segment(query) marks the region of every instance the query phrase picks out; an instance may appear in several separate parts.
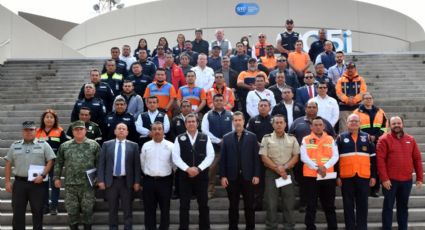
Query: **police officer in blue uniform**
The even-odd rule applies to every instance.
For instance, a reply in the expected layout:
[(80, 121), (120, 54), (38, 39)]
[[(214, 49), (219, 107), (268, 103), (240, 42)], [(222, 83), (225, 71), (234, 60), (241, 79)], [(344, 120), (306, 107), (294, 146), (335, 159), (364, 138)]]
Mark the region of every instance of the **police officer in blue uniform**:
[[(112, 89), (111, 88), (107, 83), (103, 82), (101, 82), (100, 74), (99, 70), (93, 68), (90, 72), (90, 77), (91, 83), (93, 83), (95, 87), (96, 91), (95, 92), (95, 97), (97, 97), (103, 100), (103, 101), (105, 105), (107, 113), (108, 112), (112, 111), (112, 106), (115, 96)], [(83, 99), (84, 97), (84, 84), (81, 88), (78, 98), (79, 99)]]
[(280, 54), (284, 56), (287, 58), (289, 53), (294, 51), (295, 49), (295, 45), (296, 41), (300, 39), (300, 34), (297, 32), (293, 31), (293, 29), (294, 23), (292, 19), (287, 19), (285, 24), (286, 30), (285, 32), (278, 34), (278, 35), (276, 39), (277, 45), (277, 49), (282, 53)]
[(82, 99), (77, 100), (72, 111), (71, 116), (71, 122), (73, 122), (77, 120), (79, 120), (79, 112), (82, 107), (86, 107), (90, 108), (91, 120), (100, 126), (102, 125), (106, 114), (106, 107), (105, 107), (102, 99), (95, 97), (95, 87), (93, 83), (86, 83), (84, 86), (84, 98)]

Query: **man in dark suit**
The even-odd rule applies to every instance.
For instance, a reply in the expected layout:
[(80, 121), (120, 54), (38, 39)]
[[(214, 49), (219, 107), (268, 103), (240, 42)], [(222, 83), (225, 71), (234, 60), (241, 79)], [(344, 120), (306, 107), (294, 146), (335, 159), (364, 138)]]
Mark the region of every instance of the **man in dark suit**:
[(294, 95), (293, 92), (293, 88), (289, 86), (284, 86), (282, 90), (282, 100), (273, 108), (271, 116), (272, 115), (273, 116), (277, 114), (281, 114), (284, 116), (285, 120), (285, 124), (289, 124), (285, 127), (285, 132), (287, 132), (289, 127), (291, 126), (294, 120), (305, 115), (304, 106), (295, 102), (293, 99)]
[(244, 129), (244, 114), (238, 111), (233, 114), (233, 123), (235, 130), (227, 134), (223, 138), (223, 144), (221, 150), (220, 170), (221, 184), (227, 191), (230, 205), (229, 206), (229, 230), (238, 229), (239, 209), (239, 204), (240, 194), (243, 194), (246, 228), (247, 229), (255, 229), (254, 195), (254, 186), (259, 183), (260, 169), (259, 147), (256, 135)]
[(138, 143), (125, 140), (129, 133), (126, 123), (118, 123), (115, 129), (115, 133), (116, 139), (111, 140), (103, 143), (101, 152), (99, 157), (99, 161), (97, 171), (98, 180), (99, 184), (98, 185), (101, 190), (106, 190), (106, 196), (108, 201), (109, 211), (109, 225), (111, 230), (118, 230), (118, 215), (119, 201), (120, 199), (124, 214), (124, 222), (125, 230), (129, 230), (132, 229), (132, 208), (131, 204), (132, 200), (132, 190), (137, 191), (140, 189), (140, 184), (141, 170)]
[(314, 83), (315, 83), (315, 79), (313, 73), (309, 72), (306, 72), (304, 77), (304, 81), (305, 85), (301, 87), (298, 88), (296, 92), (296, 102), (304, 106), (307, 102), (308, 100), (317, 96), (317, 89)]
[(282, 99), (282, 91), (285, 86), (287, 86), (285, 82), (285, 77), (284, 72), (278, 72), (276, 75), (276, 84), (270, 86), (268, 89), (273, 92), (275, 99), (276, 103), (279, 103)]

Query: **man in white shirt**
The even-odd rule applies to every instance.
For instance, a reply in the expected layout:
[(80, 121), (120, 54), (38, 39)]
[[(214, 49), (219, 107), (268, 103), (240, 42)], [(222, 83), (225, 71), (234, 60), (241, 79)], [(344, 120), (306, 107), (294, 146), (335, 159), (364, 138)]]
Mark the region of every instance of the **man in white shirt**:
[(175, 139), (172, 157), (174, 164), (178, 167), (179, 173), (180, 203), (179, 216), (180, 214), (180, 224), (179, 229), (189, 229), (189, 217), (190, 201), (193, 193), (196, 197), (198, 202), (199, 218), (199, 229), (210, 229), (209, 211), (208, 202), (208, 168), (214, 160), (214, 150), (210, 138), (205, 134), (198, 132), (197, 128), (199, 123), (195, 114), (190, 114), (186, 116), (185, 123), (187, 132), (180, 135)]
[(324, 118), (331, 123), (331, 124), (334, 128), (339, 119), (339, 107), (337, 101), (333, 98), (327, 95), (328, 87), (326, 83), (327, 82), (320, 82), (317, 87), (318, 95), (313, 99), (317, 102), (318, 106), (318, 116), (320, 116)]
[(276, 104), (275, 98), (273, 92), (268, 89), (265, 88), (266, 82), (265, 77), (262, 75), (258, 75), (255, 80), (255, 85), (256, 89), (252, 91), (249, 92), (246, 99), (246, 110), (250, 117), (254, 117), (258, 115), (259, 113), (258, 108), (258, 104), (261, 99), (266, 99), (270, 102), (271, 106), (271, 110)]
[(122, 53), (119, 58), (121, 60), (125, 62), (126, 62), (127, 66), (126, 67), (128, 72), (130, 69), (132, 64), (137, 61), (135, 57), (131, 55), (131, 49), (129, 45), (123, 45), (122, 49)]
[(192, 68), (191, 70), (195, 72), (197, 77), (195, 83), (195, 85), (202, 88), (207, 92), (213, 86), (215, 79), (214, 74), (214, 70), (211, 68), (207, 66), (207, 55), (203, 54), (199, 54), (198, 59), (197, 66)]
[(142, 146), (145, 142), (149, 141), (151, 136), (151, 131), (150, 133), (151, 126), (154, 122), (159, 121), (163, 123), (164, 125), (164, 133), (168, 133), (170, 129), (170, 123), (168, 117), (165, 113), (159, 111), (158, 108), (158, 98), (155, 96), (152, 96), (146, 99), (148, 111), (146, 112), (141, 113), (138, 117), (135, 124), (136, 125), (136, 129), (140, 136), (139, 146), (142, 147)]
[(152, 139), (143, 145), (140, 156), (141, 168), (144, 173), (143, 184), (143, 198), (145, 215), (144, 218), (145, 229), (156, 229), (157, 224), (156, 219), (156, 210), (158, 205), (161, 213), (159, 229), (168, 229), (170, 221), (170, 203), (173, 180), (172, 174), (173, 170), (172, 155), (173, 143), (164, 139), (164, 124), (156, 120), (151, 127), (151, 133)]

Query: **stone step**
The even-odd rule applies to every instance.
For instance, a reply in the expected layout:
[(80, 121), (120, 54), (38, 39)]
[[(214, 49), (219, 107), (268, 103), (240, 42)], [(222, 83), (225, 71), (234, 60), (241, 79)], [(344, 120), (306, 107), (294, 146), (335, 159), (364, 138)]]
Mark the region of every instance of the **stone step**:
[(38, 102), (38, 103), (27, 104), (5, 105), (1, 103), (0, 104), (3, 111), (21, 111), (44, 110), (48, 108), (50, 108), (56, 110), (67, 110), (71, 111), (75, 103), (75, 101), (71, 103), (70, 102), (66, 103), (56, 104), (52, 104), (42, 103)]
[[(216, 224), (228, 224), (228, 210), (210, 210), (210, 222)], [(56, 216), (44, 215), (44, 223), (47, 225), (66, 225), (67, 221), (67, 213), (60, 213)], [(425, 209), (413, 209), (409, 209), (409, 222), (423, 222), (423, 217), (425, 213)], [(93, 216), (94, 224), (104, 224), (108, 222), (108, 212), (95, 212)], [(381, 209), (369, 209), (368, 221), (377, 223), (381, 221)], [(144, 212), (138, 211), (133, 211), (133, 224), (143, 224)], [(179, 222), (179, 210), (170, 210), (170, 223), (175, 224)], [(190, 210), (189, 214), (190, 216), (190, 224), (198, 224), (198, 211)], [(255, 219), (255, 223), (264, 223), (265, 219), (265, 211), (256, 212)], [(8, 213), (0, 216), (0, 223), (12, 223), (12, 214)], [(318, 210), (316, 217), (316, 223), (325, 223), (325, 218), (324, 213)], [(296, 212), (294, 216), (296, 223), (303, 223), (305, 214)], [(343, 210), (336, 210), (337, 220), (342, 221), (343, 219)], [(31, 214), (26, 214), (26, 223), (31, 225)], [(240, 223), (244, 223), (245, 221), (243, 217), (243, 211), (239, 211)], [(122, 214), (120, 211), (119, 216), (119, 221), (122, 222)], [(282, 216), (279, 214), (279, 222), (282, 223)], [(396, 214), (394, 209), (393, 219), (396, 220)], [(157, 219), (159, 222), (159, 210), (157, 213)]]
[(424, 119), (425, 117), (425, 113), (423, 112), (388, 112), (386, 113), (389, 117), (397, 115), (400, 116), (401, 116), (405, 119)]
[(49, 100), (55, 98), (53, 99), (65, 98), (69, 99), (70, 98), (77, 99), (78, 95), (79, 92), (69, 93), (58, 93), (51, 91), (53, 92), (47, 93), (40, 93), (36, 92), (26, 93), (23, 95), (18, 93), (10, 94), (5, 94), (0, 97), (3, 99), (18, 99), (23, 97), (26, 98), (30, 98), (37, 99), (37, 98)]
[[(23, 99), (2, 99), (2, 104), (20, 104), (35, 103), (40, 102), (40, 99), (34, 98), (27, 98)], [(76, 101), (76, 99), (74, 98), (49, 98), (48, 100), (44, 100), (47, 102), (52, 103), (71, 103)]]
[[(32, 110), (30, 111), (0, 111), (0, 117), (38, 117), (46, 110)], [(70, 114), (70, 110), (66, 109), (68, 110), (55, 110), (59, 118), (64, 117), (68, 117)]]
[[(425, 223), (419, 222), (412, 222), (414, 223), (409, 223), (408, 230), (423, 230), (425, 227)], [(70, 228), (67, 226), (62, 226), (54, 225), (56, 226), (43, 225), (43, 229), (48, 230), (67, 230)], [(381, 230), (381, 222), (368, 222), (368, 230)], [(211, 224), (211, 230), (228, 230), (228, 224)], [(92, 228), (94, 230), (109, 230), (109, 226), (105, 224), (103, 225), (93, 225)], [(317, 230), (326, 230), (327, 228), (326, 223), (316, 223)], [(144, 225), (140, 224), (133, 224), (133, 230), (145, 230)], [(255, 229), (260, 230), (266, 230), (265, 224), (260, 223), (256, 223)], [(305, 224), (298, 223), (295, 227), (296, 230), (301, 229), (305, 229)], [(194, 224), (190, 224), (188, 229), (195, 230), (199, 230), (198, 225)], [(175, 230), (179, 229), (178, 224), (170, 224), (170, 230)], [(12, 226), (6, 225), (2, 225), (2, 230), (12, 230)], [(341, 221), (338, 225), (339, 229), (343, 229), (344, 224)], [(245, 224), (240, 224), (237, 226), (241, 229), (245, 229)], [(32, 226), (27, 225), (26, 229), (31, 230)], [(398, 223), (394, 222), (392, 227), (396, 228), (397, 224)]]

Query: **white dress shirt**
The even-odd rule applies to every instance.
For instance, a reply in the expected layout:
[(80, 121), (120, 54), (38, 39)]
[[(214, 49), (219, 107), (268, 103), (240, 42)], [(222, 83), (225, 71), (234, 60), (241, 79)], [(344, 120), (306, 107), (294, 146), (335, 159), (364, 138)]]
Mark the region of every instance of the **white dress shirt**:
[[(201, 127), (202, 132), (206, 134), (210, 139), (212, 143), (217, 144), (218, 144), (223, 140), (217, 137), (209, 131), (209, 125), (208, 114), (214, 110), (210, 110), (209, 112), (204, 115), (202, 120)], [(224, 111), (218, 113), (220, 113), (221, 116), (221, 114), (226, 111), (222, 110)], [(232, 130), (234, 130), (233, 124), (232, 126)], [(233, 114), (232, 111), (231, 113)]]
[(286, 117), (288, 122), (287, 126), (289, 130), (289, 127), (291, 127), (291, 123), (292, 125), (294, 119), (293, 118), (293, 111), (294, 101), (292, 100), (290, 104), (288, 104), (285, 102), (284, 101), (284, 105), (286, 109), (287, 113), (287, 117)]
[(271, 108), (269, 113), (270, 115), (272, 110), (276, 104), (275, 98), (273, 92), (268, 89), (264, 89), (263, 91), (254, 90), (249, 92), (246, 99), (246, 109), (251, 118), (254, 117), (259, 114), (258, 108), (258, 104), (260, 100), (259, 96), (263, 99), (267, 99), (271, 104)]
[(322, 117), (329, 121), (334, 128), (335, 125), (339, 119), (339, 107), (337, 101), (333, 98), (327, 95), (323, 98), (318, 95), (313, 99), (317, 102), (318, 106), (318, 111), (317, 115)]
[(196, 73), (196, 76), (195, 85), (204, 89), (205, 92), (208, 92), (209, 89), (212, 88), (213, 85), (215, 80), (214, 74), (214, 70), (211, 68), (207, 66), (203, 69), (201, 67), (197, 66), (190, 69)]
[[(214, 159), (215, 155), (214, 149), (211, 141), (209, 137), (207, 137), (206, 152), (206, 156), (205, 158), (197, 167), (203, 171), (205, 169), (209, 167), (212, 163)], [(174, 144), (174, 146), (172, 156), (173, 162), (177, 167), (183, 171), (186, 171), (189, 167), (182, 159), (180, 153), (180, 147), (178, 138), (176, 138)], [(195, 142), (198, 134), (198, 130), (193, 138), (188, 132), (186, 132), (191, 144), (194, 145)]]
[[(125, 166), (126, 150), (126, 140), (122, 140), (116, 139), (115, 145), (114, 156), (114, 163), (113, 172), (113, 176), (125, 176), (126, 174)], [(117, 162), (117, 161), (118, 148), (121, 141), (121, 162)], [(116, 175), (115, 169), (117, 164), (120, 164), (121, 166), (121, 173), (120, 175)]]
[[(303, 137), (302, 143), (300, 148), (301, 156), (301, 161), (307, 165), (310, 169), (316, 170), (319, 168), (318, 167), (317, 163), (312, 160), (308, 155), (307, 152), (306, 143)], [(325, 168), (327, 169), (335, 165), (337, 162), (339, 158), (338, 148), (335, 142), (336, 141), (333, 141), (332, 146), (332, 156), (324, 165)]]
[(132, 64), (137, 61), (135, 57), (130, 55), (127, 57), (120, 55), (119, 59), (125, 62), (126, 62), (127, 67), (126, 68), (128, 72), (130, 69)]
[(159, 143), (152, 140), (148, 141), (143, 145), (140, 156), (141, 166), (142, 170), (144, 174), (153, 177), (162, 177), (169, 176), (172, 172), (173, 168), (172, 157), (173, 143), (164, 139)]
[[(135, 123), (136, 129), (139, 134), (143, 137), (148, 137), (150, 133), (150, 130), (144, 127), (143, 126), (143, 121), (140, 113)], [(163, 122), (164, 128), (164, 133), (168, 133), (170, 129), (170, 123), (167, 115), (165, 113), (164, 120), (164, 124)], [(152, 124), (154, 123), (156, 118), (159, 113), (159, 111), (157, 110), (153, 112), (152, 112), (148, 110), (148, 115)]]

